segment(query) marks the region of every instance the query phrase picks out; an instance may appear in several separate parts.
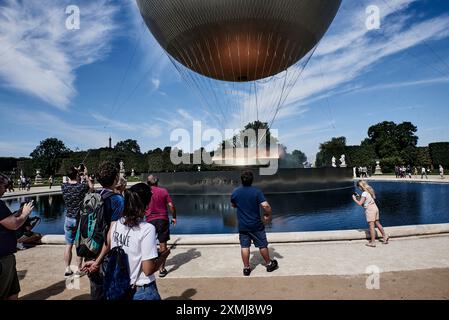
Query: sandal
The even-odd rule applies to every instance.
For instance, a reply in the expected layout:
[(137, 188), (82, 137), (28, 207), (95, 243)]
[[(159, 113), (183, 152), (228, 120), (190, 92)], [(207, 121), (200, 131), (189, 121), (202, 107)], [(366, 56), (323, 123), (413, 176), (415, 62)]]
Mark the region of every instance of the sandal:
[(388, 235), (385, 240), (384, 238), (382, 241), (384, 245), (385, 243), (385, 245), (389, 243), (390, 238)]
[(368, 247), (370, 247), (375, 248), (376, 246), (376, 244), (369, 242), (371, 243), (364, 244)]

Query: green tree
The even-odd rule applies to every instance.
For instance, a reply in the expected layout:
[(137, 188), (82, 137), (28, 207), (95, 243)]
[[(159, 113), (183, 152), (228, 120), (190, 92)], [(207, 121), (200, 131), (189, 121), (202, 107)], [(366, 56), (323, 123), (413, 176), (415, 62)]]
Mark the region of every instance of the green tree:
[(449, 142), (442, 142), (438, 143), (433, 143), (429, 144), (429, 150), (433, 165), (437, 168), (440, 164), (441, 165), (445, 167), (449, 167)]
[(362, 142), (362, 146), (347, 146), (345, 152), (346, 157), (348, 166), (353, 167), (372, 167), (375, 163), (377, 157), (372, 145)]
[[(272, 143), (278, 143), (278, 140), (272, 136), (267, 122), (255, 121), (247, 124), (241, 132), (232, 138), (221, 143), (221, 147), (224, 149), (229, 148), (255, 148), (256, 146), (260, 148), (266, 148), (266, 150), (269, 150)], [(251, 138), (247, 135), (245, 135), (245, 131), (250, 129), (254, 130), (255, 134), (255, 138)], [(259, 130), (266, 130), (264, 134), (259, 136)], [(264, 141), (266, 145), (261, 145)]]
[(305, 163), (307, 162), (307, 157), (303, 152), (299, 150), (295, 150), (291, 153), (287, 153), (287, 148), (281, 144), (281, 148), (283, 148), (283, 152), (281, 156), (280, 155), (280, 160), (279, 164), (281, 168), (303, 168)]
[(316, 159), (316, 167), (330, 167), (332, 164), (332, 157), (336, 157), (338, 159), (341, 155), (345, 154), (346, 146), (346, 137), (335, 137), (328, 141), (320, 144), (320, 150), (317, 154)]
[(376, 154), (379, 159), (389, 158), (392, 159), (400, 159), (405, 164), (413, 164), (416, 159), (416, 146), (419, 138), (415, 134), (417, 131), (417, 127), (410, 122), (404, 122), (400, 124), (397, 124), (393, 122), (385, 121), (370, 127), (368, 131), (368, 138), (363, 144), (369, 144), (373, 146)]
[(292, 152), (292, 156), (295, 162), (303, 166), (307, 161), (307, 157), (306, 154), (299, 150), (295, 150)]
[(141, 152), (140, 146), (139, 145), (136, 140), (128, 139), (127, 140), (121, 141), (116, 144), (114, 148), (115, 150), (123, 152), (131, 152), (136, 154), (140, 154)]
[(40, 143), (30, 155), (33, 160), (33, 165), (44, 171), (42, 172), (47, 175), (54, 175), (58, 170), (61, 164), (63, 158), (67, 156), (71, 151), (67, 148), (63, 142), (55, 138), (49, 138), (40, 142)]
[(416, 158), (414, 165), (419, 166), (430, 167), (432, 164), (431, 155), (430, 157), (429, 147), (417, 147)]

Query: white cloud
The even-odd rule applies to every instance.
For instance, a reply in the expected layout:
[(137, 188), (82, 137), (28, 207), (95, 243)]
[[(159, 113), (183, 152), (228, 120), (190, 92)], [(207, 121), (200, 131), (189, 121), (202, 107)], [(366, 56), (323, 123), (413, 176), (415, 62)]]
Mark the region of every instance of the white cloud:
[(161, 82), (159, 79), (152, 79), (151, 82), (153, 86), (155, 91), (157, 91), (159, 89)]
[(31, 143), (27, 142), (13, 141), (14, 142), (8, 141), (0, 141), (0, 156), (7, 157), (11, 157), (12, 155), (29, 156), (35, 146)]
[[(55, 115), (40, 111), (23, 110), (15, 106), (13, 114), (4, 108), (0, 108), (1, 112), (8, 112), (9, 121), (19, 123), (24, 127), (29, 127), (38, 132), (44, 133), (48, 136), (55, 137), (65, 142), (68, 147), (78, 146), (84, 148), (96, 148), (106, 146), (109, 136), (109, 134), (101, 130), (73, 123), (65, 120)], [(35, 145), (39, 141), (34, 141)]]
[[(315, 56), (303, 74), (301, 85), (295, 86), (286, 103), (297, 103), (322, 96), (326, 96), (330, 90), (343, 86), (350, 83), (371, 69), (385, 58), (423, 44), (433, 40), (440, 40), (449, 37), (449, 15), (444, 15), (415, 23), (410, 26), (410, 16), (401, 17), (397, 11), (394, 16), (390, 13), (389, 17), (384, 18), (382, 35), (375, 31), (367, 32), (339, 29), (330, 38), (331, 43), (336, 39), (348, 45), (325, 47), (322, 52), (319, 47)], [(398, 7), (402, 8), (411, 2), (403, 0)], [(323, 43), (327, 43), (328, 38), (324, 38)], [(352, 13), (354, 20), (357, 13)], [(353, 37), (356, 32), (358, 37)], [(361, 24), (361, 20), (355, 20)], [(431, 78), (424, 81), (432, 81)]]
[(77, 93), (75, 86), (76, 70), (80, 67), (102, 59), (108, 52), (110, 48), (110, 39), (117, 34), (113, 19), (118, 7), (105, 0), (79, 2), (81, 23), (79, 30), (68, 30), (65, 26), (66, 17), (65, 11), (66, 5), (73, 4), (66, 1), (47, 0), (33, 1), (25, 1), (5, 0), (0, 6), (0, 55), (0, 85), (37, 97), (50, 104), (60, 109), (66, 109)]
[(107, 117), (94, 112), (90, 112), (91, 116), (95, 119), (100, 123), (103, 123), (104, 127), (118, 130), (130, 133), (133, 133), (134, 136), (140, 136), (152, 138), (156, 138), (162, 135), (163, 131), (160, 125), (156, 123), (147, 122), (143, 122), (135, 123), (131, 121), (123, 122), (125, 121), (114, 120)]

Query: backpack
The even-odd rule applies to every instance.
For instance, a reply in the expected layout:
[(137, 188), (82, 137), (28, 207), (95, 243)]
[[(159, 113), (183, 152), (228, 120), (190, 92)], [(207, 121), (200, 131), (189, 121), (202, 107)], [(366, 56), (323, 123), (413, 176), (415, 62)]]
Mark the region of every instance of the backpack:
[[(104, 278), (103, 287), (104, 296), (106, 300), (131, 300), (134, 294), (134, 286), (130, 286), (130, 273), (128, 256), (121, 246), (112, 248), (105, 257), (103, 265)], [(129, 228), (126, 238), (127, 238), (131, 228)], [(117, 225), (119, 222), (116, 222), (116, 227)]]
[(75, 239), (76, 252), (79, 257), (90, 258), (96, 258), (100, 253), (108, 233), (110, 222), (106, 217), (105, 211), (111, 208), (108, 199), (115, 194), (114, 193), (106, 190), (105, 192), (99, 193), (88, 193), (84, 198), (81, 210), (80, 218)]

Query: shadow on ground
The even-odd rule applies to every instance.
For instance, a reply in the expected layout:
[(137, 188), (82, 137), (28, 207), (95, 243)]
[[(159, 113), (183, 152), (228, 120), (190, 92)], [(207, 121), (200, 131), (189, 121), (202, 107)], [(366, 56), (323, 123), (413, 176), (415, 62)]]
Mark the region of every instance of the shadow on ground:
[(192, 288), (186, 290), (179, 296), (174, 296), (168, 297), (165, 299), (163, 300), (193, 300), (191, 299), (197, 292), (197, 290)]
[(31, 293), (21, 297), (20, 299), (23, 300), (45, 300), (53, 296), (55, 296), (62, 293), (66, 288), (66, 281), (64, 280), (59, 282), (58, 282), (48, 287)]
[[(251, 254), (250, 261), (250, 265), (253, 270), (259, 265), (265, 265), (265, 262), (259, 252), (260, 251), (252, 251)], [(283, 259), (283, 256), (277, 252), (276, 251), (274, 248), (270, 247), (269, 250), (269, 254), (271, 259)]]
[(193, 260), (198, 258), (201, 257), (201, 252), (196, 249), (197, 248), (193, 248), (191, 249), (190, 249), (186, 252), (178, 254), (167, 260), (166, 265), (166, 267), (170, 267), (168, 270), (169, 274), (170, 273), (177, 270), (181, 266), (188, 263)]
[(25, 278), (28, 271), (26, 270), (20, 270), (22, 271), (18, 271), (17, 273), (19, 280), (20, 281), (21, 281)]

